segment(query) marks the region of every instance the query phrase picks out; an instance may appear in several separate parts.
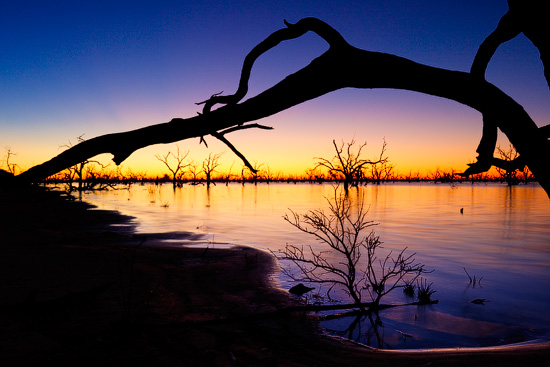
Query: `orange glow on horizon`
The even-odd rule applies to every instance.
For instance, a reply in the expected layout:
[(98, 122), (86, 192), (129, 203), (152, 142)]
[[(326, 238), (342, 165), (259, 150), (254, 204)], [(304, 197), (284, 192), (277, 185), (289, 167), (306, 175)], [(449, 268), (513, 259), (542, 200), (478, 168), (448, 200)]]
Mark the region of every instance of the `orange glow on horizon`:
[[(352, 104), (370, 100), (376, 94), (353, 90), (321, 97), (257, 122), (275, 128), (269, 131), (253, 129), (236, 132), (227, 137), (252, 164), (276, 174), (301, 176), (316, 165), (316, 157), (330, 158), (334, 156), (333, 138), (338, 144), (354, 139), (357, 147), (364, 142), (368, 143), (361, 155), (367, 159), (377, 159), (384, 139), (387, 143), (386, 155), (397, 173), (404, 175), (418, 172), (423, 176), (438, 169), (464, 171), (469, 163), (475, 160), (475, 151), (481, 135), (481, 123), (479, 113), (449, 101), (411, 93), (391, 93), (380, 98), (383, 104), (375, 98), (376, 107)], [(134, 152), (121, 166), (122, 171), (128, 170), (154, 177), (170, 173), (161, 161), (156, 160), (155, 155), (164, 155), (170, 151), (175, 152), (178, 145), (181, 152), (189, 152), (185, 162), (194, 161), (199, 167), (209, 154), (222, 154), (218, 171), (240, 175), (243, 165), (242, 161), (225, 145), (211, 136), (206, 136), (207, 147), (196, 138), (164, 145), (153, 145)], [(26, 130), (10, 137), (16, 144), (10, 146), (20, 170), (24, 170), (54, 157), (65, 149), (64, 145), (76, 144), (78, 136), (83, 134), (80, 127), (65, 131), (53, 128), (40, 135)], [(165, 112), (159, 119), (159, 111), (146, 113), (126, 108), (127, 113), (113, 119), (119, 123), (108, 124), (103, 117), (98, 125), (94, 117), (86, 117), (90, 129), (82, 137), (87, 139), (109, 133), (130, 130), (168, 120), (174, 111)], [(93, 158), (112, 170), (116, 169), (108, 153)], [(403, 95), (413, 101), (406, 103), (400, 100)], [(355, 100), (341, 102), (341, 96)], [(182, 114), (191, 116), (193, 108)], [(395, 104), (399, 104), (401, 108), (396, 110)]]
[[(317, 136), (307, 139), (297, 136), (289, 138), (284, 133), (256, 131), (229, 139), (253, 165), (276, 174), (300, 176), (305, 174), (308, 169), (312, 169), (317, 162), (316, 157), (331, 158), (335, 153), (331, 139), (324, 136)], [(451, 141), (432, 141), (429, 146), (427, 140), (420, 144), (399, 137), (394, 139), (391, 135), (380, 135), (369, 139), (363, 153), (364, 158), (374, 160), (378, 158), (384, 137), (387, 143), (386, 155), (396, 171), (402, 174), (419, 172), (422, 176), (437, 169), (462, 171), (467, 168), (467, 164), (475, 159), (476, 137)], [(169, 172), (163, 163), (158, 160), (154, 155), (166, 155), (169, 151), (175, 152), (178, 146), (182, 153), (189, 151), (185, 163), (193, 161), (200, 167), (204, 159), (211, 153), (216, 154), (221, 153), (219, 172), (229, 172), (240, 175), (243, 165), (242, 161), (225, 145), (211, 137), (206, 137), (208, 148), (195, 139), (164, 145), (155, 145), (138, 150), (121, 164), (122, 171), (129, 170), (135, 173), (145, 173), (149, 176), (162, 176)], [(11, 151), (16, 154), (11, 160), (18, 165), (18, 171), (22, 171), (55, 157), (67, 148), (30, 137), (28, 143), (10, 147)], [(93, 158), (112, 170), (116, 169), (110, 154), (103, 154)], [(353, 137), (336, 139), (337, 144), (350, 141)], [(355, 137), (356, 147), (366, 140), (360, 140), (357, 133)], [(269, 134), (276, 135), (265, 139)], [(279, 144), (282, 140), (286, 144)]]

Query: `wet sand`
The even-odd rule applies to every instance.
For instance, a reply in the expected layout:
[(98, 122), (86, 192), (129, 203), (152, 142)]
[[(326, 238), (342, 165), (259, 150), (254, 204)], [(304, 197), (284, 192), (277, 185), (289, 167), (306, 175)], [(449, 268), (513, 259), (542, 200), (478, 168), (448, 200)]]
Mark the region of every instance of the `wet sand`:
[(96, 366), (338, 366), (540, 366), (550, 363), (550, 345), (541, 343), (486, 349), (456, 349), (425, 351), (380, 351), (324, 335), (313, 320), (301, 313), (271, 313), (298, 303), (288, 293), (274, 287), (270, 278), (277, 266), (271, 254), (245, 247), (222, 248), (178, 248), (163, 245), (156, 236), (134, 236), (130, 219), (115, 212), (92, 210), (85, 204), (65, 199), (59, 194), (36, 189), (12, 190), (0, 192), (0, 252), (0, 365), (5, 366), (30, 366), (49, 362), (57, 365)]

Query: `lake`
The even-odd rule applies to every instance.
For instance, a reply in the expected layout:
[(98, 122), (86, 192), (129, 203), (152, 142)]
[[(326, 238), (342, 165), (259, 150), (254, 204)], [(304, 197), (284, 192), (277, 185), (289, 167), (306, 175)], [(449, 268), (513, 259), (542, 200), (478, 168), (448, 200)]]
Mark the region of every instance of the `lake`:
[[(419, 306), (403, 306), (380, 311), (380, 323), (373, 323), (366, 317), (358, 318), (350, 316), (321, 322), (327, 332), (349, 338), (374, 347), (404, 349), (489, 346), (548, 339), (550, 333), (550, 200), (538, 185), (508, 187), (498, 184), (477, 184), (389, 183), (380, 185), (368, 185), (349, 191), (354, 201), (361, 197), (369, 209), (368, 219), (378, 223), (373, 228), (383, 242), (380, 257), (389, 251), (398, 252), (405, 248), (421, 263), (435, 272), (423, 276), (436, 292), (431, 298), (439, 300), (438, 304)], [(171, 184), (157, 185), (152, 184), (134, 185), (128, 190), (100, 191), (83, 194), (83, 199), (101, 209), (113, 209), (136, 218), (137, 232), (144, 233), (172, 232), (187, 232), (201, 235), (196, 245), (217, 246), (240, 244), (273, 251), (281, 250), (287, 244), (312, 246), (323, 251), (322, 244), (283, 220), (283, 215), (295, 212), (301, 214), (314, 209), (328, 209), (326, 198), (334, 198), (334, 188), (331, 184), (277, 183), (255, 185), (231, 183), (209, 187), (188, 185), (174, 189)], [(383, 299), (383, 303), (403, 303), (412, 301), (398, 289)], [(274, 280), (285, 290), (297, 283), (279, 273)], [(346, 296), (337, 290), (331, 294), (342, 301)], [(471, 283), (464, 269), (477, 280), (482, 277), (481, 282)], [(317, 287), (313, 294), (328, 290)], [(180, 242), (172, 240), (171, 245), (178, 246)], [(481, 303), (471, 303), (477, 299), (486, 301)]]

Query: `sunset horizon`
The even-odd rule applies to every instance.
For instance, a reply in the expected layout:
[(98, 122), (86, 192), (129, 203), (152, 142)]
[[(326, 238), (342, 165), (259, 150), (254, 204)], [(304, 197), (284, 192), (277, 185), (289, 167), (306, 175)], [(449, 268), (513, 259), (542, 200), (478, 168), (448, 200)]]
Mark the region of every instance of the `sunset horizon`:
[[(143, 3), (128, 11), (120, 5), (75, 5), (65, 9), (37, 4), (25, 9), (26, 18), (18, 18), (22, 13), (23, 6), (9, 5), (2, 23), (3, 33), (12, 35), (3, 40), (5, 52), (0, 60), (4, 72), (0, 100), (0, 131), (3, 169), (7, 148), (13, 154), (11, 160), (21, 172), (54, 157), (81, 137), (86, 140), (106, 134), (131, 130), (153, 124), (196, 115), (202, 108), (195, 103), (221, 91), (236, 90), (243, 57), (259, 42), (284, 25), (283, 20), (295, 21), (307, 16), (317, 16), (338, 30), (352, 45), (374, 51), (389, 52), (438, 67), (468, 71), (478, 47), (506, 11), (506, 1), (487, 4), (443, 4), (427, 1), (410, 8), (393, 4), (392, 8), (372, 2), (343, 22), (344, 6), (333, 8), (325, 5), (312, 8), (290, 2), (281, 7), (266, 6), (263, 11), (265, 22), (251, 21), (257, 17), (244, 6), (232, 8), (214, 0), (212, 5), (224, 10), (207, 19), (199, 7), (183, 1), (175, 8), (161, 2), (154, 9)], [(376, 156), (384, 139), (388, 142), (387, 156), (399, 172), (419, 171), (424, 174), (437, 169), (463, 171), (476, 159), (482, 124), (480, 113), (456, 102), (413, 92), (392, 90), (369, 90), (348, 88), (333, 92), (258, 121), (275, 129), (268, 131), (251, 130), (234, 133), (227, 137), (251, 161), (277, 172), (299, 175), (314, 165), (314, 157), (332, 157), (332, 140), (367, 142), (366, 159)], [(547, 104), (548, 92), (537, 50), (526, 38), (520, 37), (505, 44), (492, 61), (487, 73), (487, 80), (494, 83), (521, 103), (540, 126), (550, 120), (550, 109)], [(312, 33), (299, 39), (287, 41), (259, 59), (252, 72), (249, 96), (254, 96), (312, 60), (326, 50), (326, 43)], [(241, 167), (240, 159), (214, 137), (206, 136), (207, 147), (196, 139), (177, 143), (182, 151), (189, 151), (189, 159), (200, 162), (211, 153), (220, 154), (223, 167)], [(164, 167), (155, 157), (176, 149), (175, 143), (139, 149), (122, 163), (122, 167), (161, 175)], [(111, 11), (100, 29), (94, 26), (103, 9)], [(500, 134), (499, 145), (505, 149), (510, 143)], [(101, 156), (102, 164), (109, 164), (109, 156)], [(517, 72), (512, 72), (520, 60), (523, 67)], [(43, 31), (32, 32), (33, 26)]]

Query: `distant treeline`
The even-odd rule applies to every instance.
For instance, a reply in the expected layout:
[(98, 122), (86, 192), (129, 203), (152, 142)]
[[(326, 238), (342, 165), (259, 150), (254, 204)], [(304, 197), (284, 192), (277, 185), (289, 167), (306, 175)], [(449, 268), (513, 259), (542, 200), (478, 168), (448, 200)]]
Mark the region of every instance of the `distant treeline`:
[[(44, 184), (65, 184), (69, 190), (95, 190), (108, 189), (119, 184), (154, 183), (160, 184), (170, 183), (176, 186), (207, 184), (226, 184), (233, 182), (245, 184), (270, 183), (295, 183), (302, 182), (309, 183), (344, 182), (344, 175), (324, 172), (319, 169), (308, 169), (301, 175), (290, 175), (265, 169), (260, 169), (255, 173), (245, 167), (238, 174), (229, 172), (212, 172), (208, 183), (206, 174), (200, 171), (184, 170), (176, 177), (167, 173), (163, 175), (149, 175), (145, 172), (134, 172), (129, 169), (124, 171), (119, 168), (113, 170), (89, 161), (86, 165), (72, 167), (44, 180)], [(459, 171), (451, 169), (447, 170), (439, 169), (422, 174), (418, 171), (403, 174), (393, 170), (385, 174), (372, 174), (371, 170), (365, 171), (351, 182), (351, 186), (361, 186), (371, 184), (381, 184), (391, 182), (423, 182), (446, 183), (475, 182), (499, 182), (511, 185), (524, 184), (536, 181), (531, 172), (526, 168), (522, 171), (516, 170), (512, 172), (496, 169), (489, 172), (463, 177), (459, 175)]]

